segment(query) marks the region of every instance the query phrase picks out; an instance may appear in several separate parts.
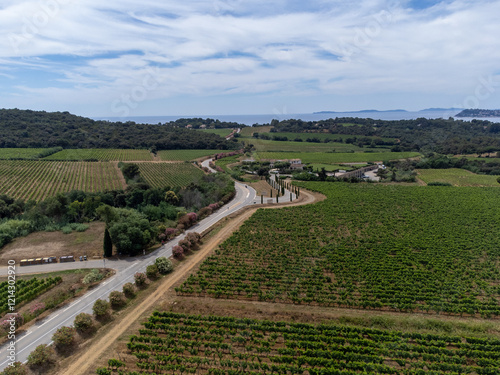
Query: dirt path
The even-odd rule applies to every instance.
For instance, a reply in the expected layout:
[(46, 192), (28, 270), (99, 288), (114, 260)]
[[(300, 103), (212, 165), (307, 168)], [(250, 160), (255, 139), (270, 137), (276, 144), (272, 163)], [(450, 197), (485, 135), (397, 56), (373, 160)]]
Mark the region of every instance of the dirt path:
[[(156, 290), (141, 303), (126, 315), (112, 323), (114, 327), (97, 341), (91, 344), (86, 351), (77, 354), (73, 356), (75, 359), (68, 368), (59, 372), (59, 374), (70, 375), (81, 375), (89, 373), (89, 367), (95, 366), (100, 356), (122, 335), (149, 309), (150, 309), (174, 286), (184, 278), (188, 276), (189, 272), (199, 265), (207, 255), (211, 253), (220, 243), (226, 239), (236, 230), (259, 208), (263, 207), (263, 205), (245, 207), (232, 217), (226, 220), (225, 224), (219, 232), (205, 243), (200, 251), (189, 257), (176, 268), (174, 272), (159, 285)], [(284, 204), (275, 204), (270, 207), (277, 208), (287, 206), (292, 206), (309, 204), (327, 198), (321, 194), (302, 191), (301, 196), (298, 200)]]
[(120, 162), (114, 162), (114, 166), (117, 171), (121, 185), (122, 185), (122, 189), (125, 190), (127, 186), (126, 180), (125, 179), (121, 170), (118, 166), (118, 163)]

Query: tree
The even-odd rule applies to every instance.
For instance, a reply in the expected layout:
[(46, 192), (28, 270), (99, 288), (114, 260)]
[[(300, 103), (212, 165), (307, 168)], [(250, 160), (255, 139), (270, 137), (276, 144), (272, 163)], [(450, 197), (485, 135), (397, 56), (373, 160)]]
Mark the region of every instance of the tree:
[(500, 177), (499, 178), (498, 176), (497, 181), (500, 185)]
[(112, 255), (112, 242), (110, 234), (108, 228), (105, 228), (104, 237), (103, 247), (104, 253), (104, 257), (111, 257)]
[(129, 298), (133, 298), (134, 297), (136, 293), (136, 289), (133, 284), (129, 282), (129, 283), (124, 284), (122, 289), (125, 296)]
[(86, 313), (79, 313), (75, 318), (74, 322), (74, 326), (76, 330), (82, 333), (86, 333), (90, 331), (94, 328), (93, 320), (91, 315)]
[(93, 312), (96, 317), (97, 318), (101, 318), (107, 316), (109, 312), (110, 307), (110, 303), (105, 300), (99, 299), (97, 300), (96, 300), (93, 306)]
[(172, 262), (168, 259), (165, 257), (160, 257), (155, 260), (155, 264), (158, 270), (161, 274), (166, 274), (172, 272), (173, 268)]
[(159, 272), (158, 268), (156, 264), (151, 264), (153, 265), (148, 265), (146, 269), (146, 274), (149, 279), (156, 279), (158, 276), (158, 272)]
[(54, 348), (45, 344), (43, 344), (36, 347), (34, 351), (29, 354), (27, 361), (28, 366), (34, 369), (40, 370), (48, 367), (55, 363), (55, 353)]
[(72, 348), (75, 343), (75, 331), (74, 327), (63, 326), (58, 329), (52, 336), (52, 340), (54, 343), (57, 350), (62, 351), (66, 351)]
[(137, 175), (138, 177), (140, 173), (138, 164), (129, 163), (125, 163), (122, 168), (122, 172), (124, 176), (127, 180), (133, 180)]
[(109, 296), (110, 303), (112, 308), (116, 309), (125, 305), (126, 303), (125, 297), (123, 293), (118, 291), (112, 291)]
[(170, 190), (165, 193), (165, 201), (170, 204), (176, 206), (179, 204), (179, 199), (175, 192), (171, 190)]
[(134, 276), (135, 282), (136, 285), (140, 287), (141, 286), (143, 286), (146, 282), (146, 275), (143, 273), (136, 272)]

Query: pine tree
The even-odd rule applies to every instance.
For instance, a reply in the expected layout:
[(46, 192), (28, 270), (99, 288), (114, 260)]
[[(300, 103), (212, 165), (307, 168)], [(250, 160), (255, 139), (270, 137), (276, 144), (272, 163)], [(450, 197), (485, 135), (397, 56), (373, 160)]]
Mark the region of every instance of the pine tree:
[(104, 257), (111, 257), (112, 255), (112, 241), (108, 230), (107, 228), (105, 229), (103, 246), (104, 252)]

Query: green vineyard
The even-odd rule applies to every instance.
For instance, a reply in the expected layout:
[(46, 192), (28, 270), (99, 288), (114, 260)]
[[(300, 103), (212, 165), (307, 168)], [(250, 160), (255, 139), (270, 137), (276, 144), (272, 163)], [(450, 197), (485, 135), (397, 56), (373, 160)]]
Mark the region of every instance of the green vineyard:
[(172, 187), (184, 187), (197, 180), (204, 175), (204, 172), (190, 163), (138, 163), (141, 176), (145, 179), (147, 183), (156, 188)]
[[(155, 311), (138, 334), (131, 337), (127, 345), (129, 352), (123, 360), (109, 359), (108, 364), (112, 370), (120, 367), (120, 372), (126, 375), (183, 373), (216, 375), (259, 374), (348, 375), (367, 374), (398, 374), (411, 375), (468, 373), (473, 374), (497, 374), (500, 363), (500, 340), (432, 334), (412, 333), (326, 324), (315, 325), (291, 322), (245, 319), (230, 317), (192, 315)], [(101, 374), (111, 370), (99, 368), (96, 374)]]
[(19, 161), (0, 161), (0, 192), (16, 198), (39, 201), (62, 192), (68, 192), (72, 190), (82, 190), (88, 192), (93, 192), (123, 189), (119, 170), (112, 163), (104, 162), (68, 162), (46, 161)]
[(202, 264), (197, 274), (192, 275), (176, 290), (179, 295), (188, 295), (349, 308), (444, 313), (457, 315), (495, 317), (500, 316), (500, 213), (498, 209), (500, 189), (494, 188), (395, 186), (337, 183), (309, 183), (300, 185), (324, 193), (329, 199), (313, 205), (275, 210), (259, 210), (209, 258)]
[(258, 152), (257, 155), (260, 160), (272, 160), (295, 159), (300, 159), (304, 163), (323, 163), (327, 164), (346, 163), (372, 162), (402, 159), (416, 157), (421, 154), (414, 152), (362, 152), (348, 153), (334, 152), (330, 153), (326, 152)]
[[(9, 310), (9, 299), (15, 299), (15, 303), (11, 304), (18, 306), (25, 302), (29, 302), (53, 286), (61, 282), (62, 281), (61, 277), (50, 278), (37, 278), (35, 277), (28, 280), (16, 280), (14, 284), (5, 281), (0, 283), (0, 314)], [(15, 285), (15, 288), (12, 287)]]
[(39, 148), (0, 148), (0, 159), (25, 159), (34, 158), (47, 149)]
[(130, 149), (66, 149), (49, 156), (44, 159), (47, 160), (58, 160), (83, 161), (88, 160), (111, 161), (152, 161), (153, 159), (152, 155), (148, 150)]

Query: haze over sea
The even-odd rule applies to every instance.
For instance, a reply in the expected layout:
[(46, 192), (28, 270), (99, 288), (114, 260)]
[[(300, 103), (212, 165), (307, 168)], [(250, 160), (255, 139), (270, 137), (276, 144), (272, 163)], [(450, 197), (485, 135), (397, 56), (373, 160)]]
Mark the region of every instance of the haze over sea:
[[(280, 120), (295, 119), (300, 119), (304, 121), (318, 121), (339, 117), (347, 117), (370, 118), (376, 120), (397, 120), (423, 118), (433, 119), (454, 117), (461, 109), (443, 109), (441, 110), (425, 110), (413, 112), (405, 111), (368, 111), (346, 112), (324, 112), (300, 114), (274, 114), (252, 115), (217, 115), (163, 116), (100, 117), (94, 117), (95, 120), (120, 121), (120, 122), (133, 121), (137, 123), (152, 124), (164, 123), (176, 120), (182, 118), (208, 118), (217, 119), (223, 122), (234, 122), (250, 126), (256, 124), (268, 124), (274, 119)], [(476, 118), (493, 122), (500, 122), (500, 118), (496, 117), (488, 118)], [(471, 118), (455, 118), (467, 121), (473, 120)]]

